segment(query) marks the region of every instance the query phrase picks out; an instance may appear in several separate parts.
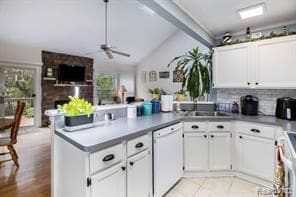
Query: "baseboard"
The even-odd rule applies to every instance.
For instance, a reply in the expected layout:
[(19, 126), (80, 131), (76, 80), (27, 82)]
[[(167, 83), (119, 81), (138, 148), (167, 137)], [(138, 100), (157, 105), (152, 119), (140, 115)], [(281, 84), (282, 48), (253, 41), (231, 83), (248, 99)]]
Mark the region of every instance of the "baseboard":
[(194, 171), (190, 172), (186, 171), (188, 172), (185, 171), (183, 177), (211, 177), (228, 176), (236, 176), (232, 173), (234, 172), (228, 171)]
[(257, 184), (270, 188), (274, 187), (273, 186), (273, 182), (271, 181), (269, 181), (262, 179), (261, 178), (250, 175), (240, 172), (234, 172), (235, 175), (240, 178), (247, 180), (256, 184)]

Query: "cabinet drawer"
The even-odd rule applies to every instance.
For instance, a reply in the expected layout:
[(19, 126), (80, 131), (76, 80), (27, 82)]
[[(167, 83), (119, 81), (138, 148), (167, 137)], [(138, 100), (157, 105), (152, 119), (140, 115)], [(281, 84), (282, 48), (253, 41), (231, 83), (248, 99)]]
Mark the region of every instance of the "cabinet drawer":
[(124, 148), (122, 144), (118, 144), (109, 148), (93, 153), (90, 154), (90, 173), (93, 173), (108, 167), (122, 160), (124, 156)]
[(184, 122), (184, 132), (202, 132), (206, 131), (206, 122)]
[(209, 130), (210, 132), (215, 131), (215, 132), (220, 131), (222, 132), (227, 131), (231, 131), (231, 122), (209, 122), (209, 126), (208, 124)]
[(127, 155), (130, 156), (142, 151), (148, 148), (149, 146), (149, 142), (151, 142), (150, 137), (149, 135), (145, 135), (140, 137), (139, 137), (131, 140), (127, 142)]
[(256, 123), (244, 123), (240, 122), (236, 124), (236, 128), (237, 132), (242, 133), (249, 135), (263, 137), (273, 139), (275, 138), (275, 128), (271, 126), (255, 124)]

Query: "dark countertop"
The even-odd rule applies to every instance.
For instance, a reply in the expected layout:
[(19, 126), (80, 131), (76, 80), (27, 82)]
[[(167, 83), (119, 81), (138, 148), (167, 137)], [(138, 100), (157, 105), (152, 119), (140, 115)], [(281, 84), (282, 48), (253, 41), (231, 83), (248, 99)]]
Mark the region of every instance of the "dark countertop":
[(120, 118), (116, 120), (107, 123), (103, 122), (98, 122), (95, 127), (73, 132), (68, 132), (63, 129), (56, 129), (55, 134), (61, 137), (70, 143), (77, 147), (83, 151), (88, 152), (94, 152), (111, 146), (119, 143), (125, 140), (128, 140), (145, 134), (151, 131), (157, 130), (164, 127), (183, 121), (229, 121), (233, 120), (237, 121), (241, 121), (265, 124), (282, 127), (286, 131), (296, 131), (296, 121), (290, 121), (278, 119), (272, 116), (247, 116), (239, 114), (228, 114), (231, 116), (225, 117), (193, 117), (185, 116), (175, 113), (161, 113), (148, 116), (138, 117), (134, 119)]

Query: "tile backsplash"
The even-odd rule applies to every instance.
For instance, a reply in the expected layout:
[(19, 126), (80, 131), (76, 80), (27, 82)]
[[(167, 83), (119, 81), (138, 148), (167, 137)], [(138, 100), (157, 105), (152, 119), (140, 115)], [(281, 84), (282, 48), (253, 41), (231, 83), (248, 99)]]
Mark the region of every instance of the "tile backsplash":
[(288, 89), (217, 89), (216, 92), (216, 102), (219, 103), (232, 103), (232, 102), (234, 98), (239, 98), (242, 96), (249, 95), (253, 95), (258, 97), (259, 99), (259, 111), (267, 115), (274, 115), (275, 113), (276, 103), (276, 99), (282, 97), (296, 97), (296, 90)]

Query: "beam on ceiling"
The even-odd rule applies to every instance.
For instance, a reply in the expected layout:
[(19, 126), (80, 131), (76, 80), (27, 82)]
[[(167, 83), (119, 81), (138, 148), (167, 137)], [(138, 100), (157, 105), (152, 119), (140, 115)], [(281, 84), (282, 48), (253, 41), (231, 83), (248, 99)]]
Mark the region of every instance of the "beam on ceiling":
[(204, 30), (204, 28), (202, 27), (197, 23), (185, 12), (175, 3), (171, 0), (136, 0), (138, 1), (144, 5), (148, 7), (156, 13), (164, 18), (168, 21), (175, 25), (175, 26), (194, 38), (199, 41), (206, 46), (210, 48), (214, 46), (214, 37)]

